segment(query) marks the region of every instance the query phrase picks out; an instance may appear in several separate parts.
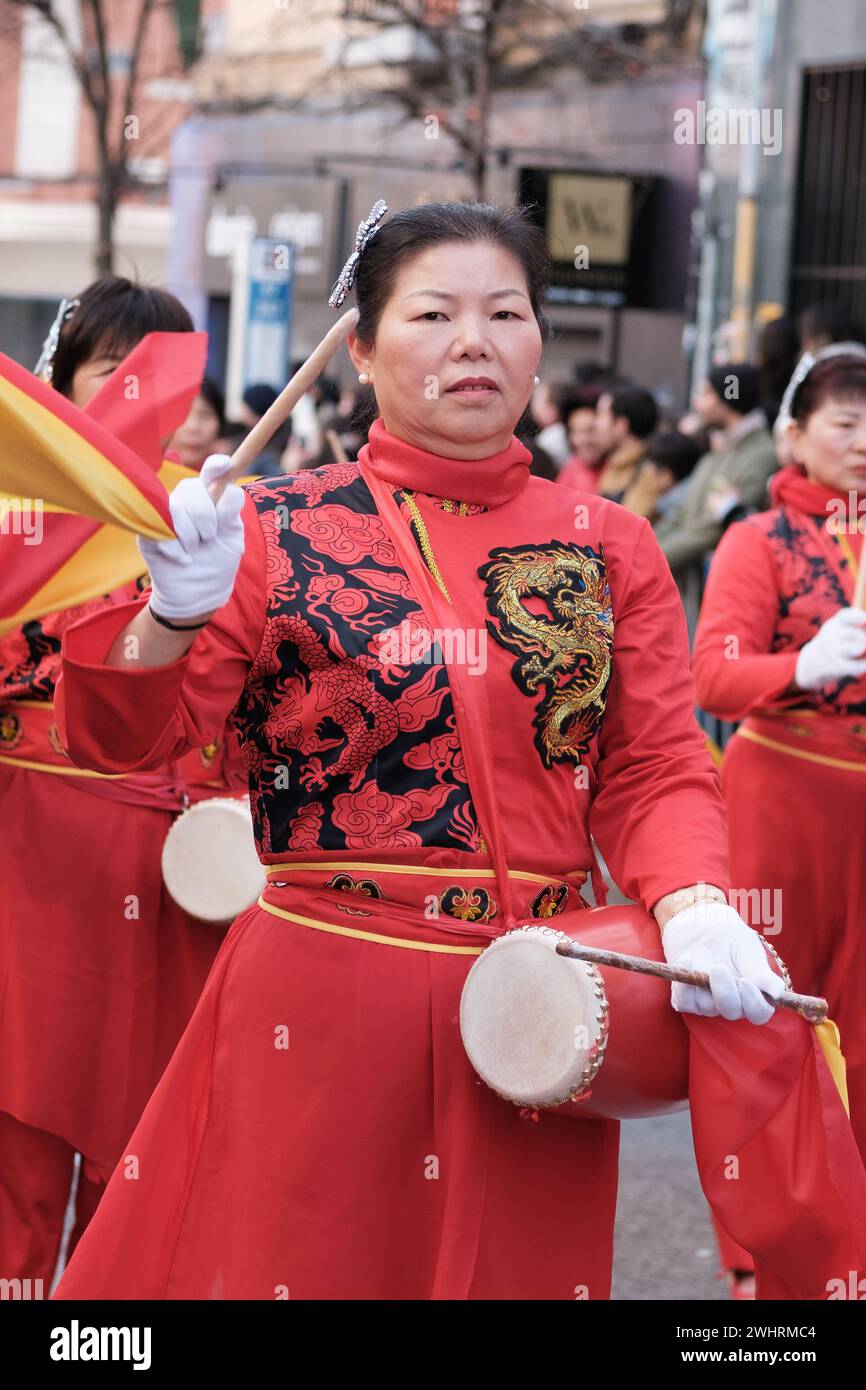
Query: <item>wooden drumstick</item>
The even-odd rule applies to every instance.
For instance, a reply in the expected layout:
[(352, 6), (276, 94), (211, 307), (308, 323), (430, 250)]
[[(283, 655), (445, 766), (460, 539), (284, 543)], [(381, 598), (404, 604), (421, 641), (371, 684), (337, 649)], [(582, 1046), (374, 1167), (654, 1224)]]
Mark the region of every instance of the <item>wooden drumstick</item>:
[[(573, 942), (557, 942), (556, 952), (561, 955), (599, 965), (610, 966), (655, 976), (669, 981), (687, 984), (706, 989), (709, 987), (709, 976), (702, 972), (682, 969), (667, 964), (616, 952), (594, 948)], [(824, 1021), (829, 1013), (826, 999), (786, 991), (776, 1000), (767, 998), (776, 1005), (799, 1013), (810, 1022), (817, 1023)]]
[(218, 500), (227, 485), (250, 472), (255, 459), (289, 415), (301, 398), (317, 379), (356, 326), (358, 319), (358, 309), (353, 307), (341, 316), (295, 374), (274, 402), (247, 435), (232, 455), (231, 468), (222, 476), (211, 484), (208, 490), (214, 502)]

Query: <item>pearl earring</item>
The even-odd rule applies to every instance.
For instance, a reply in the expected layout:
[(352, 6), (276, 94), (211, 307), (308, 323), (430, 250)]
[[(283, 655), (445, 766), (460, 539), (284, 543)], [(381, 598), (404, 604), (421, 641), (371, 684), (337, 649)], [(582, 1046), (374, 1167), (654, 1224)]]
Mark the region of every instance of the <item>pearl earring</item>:
[(365, 385), (369, 384), (370, 380), (369, 374), (365, 372), (360, 372), (358, 379), (360, 384)]
[(540, 384), (540, 378), (537, 374), (534, 377), (534, 384), (536, 385)]

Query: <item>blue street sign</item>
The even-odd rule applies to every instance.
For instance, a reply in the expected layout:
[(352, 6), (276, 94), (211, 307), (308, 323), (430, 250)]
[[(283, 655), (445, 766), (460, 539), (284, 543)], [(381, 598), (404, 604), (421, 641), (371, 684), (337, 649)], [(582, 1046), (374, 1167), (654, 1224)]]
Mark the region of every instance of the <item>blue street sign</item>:
[(250, 242), (249, 285), (244, 360), (243, 389), (252, 384), (267, 383), (279, 390), (287, 383), (289, 371), (293, 296), (294, 246), (284, 241), (268, 237), (256, 237)]

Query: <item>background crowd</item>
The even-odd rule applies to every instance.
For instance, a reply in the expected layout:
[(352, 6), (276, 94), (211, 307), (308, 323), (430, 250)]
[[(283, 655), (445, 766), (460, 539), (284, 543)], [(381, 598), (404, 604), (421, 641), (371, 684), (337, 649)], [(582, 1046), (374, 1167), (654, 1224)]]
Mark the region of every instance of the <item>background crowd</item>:
[[(713, 365), (693, 393), (689, 410), (679, 414), (662, 407), (646, 387), (593, 361), (576, 363), (571, 377), (539, 381), (517, 433), (532, 453), (532, 472), (567, 487), (609, 498), (650, 521), (682, 595), (691, 637), (695, 631), (709, 560), (730, 524), (769, 506), (768, 482), (779, 467), (790, 461), (779, 414), (784, 391), (802, 354), (841, 342), (866, 343), (866, 330), (842, 305), (817, 304), (795, 317), (782, 316), (763, 325), (753, 361), (728, 361), (724, 352), (725, 332), (720, 330)], [(325, 375), (301, 401), (257, 462), (257, 473), (268, 476), (355, 458), (366, 439), (372, 400), (371, 388), (347, 388)], [(175, 434), (170, 446), (185, 466), (199, 469), (209, 452), (232, 451), (277, 397), (274, 388), (263, 384), (248, 387), (237, 420), (226, 420), (222, 392), (207, 379), (184, 427)], [(716, 723), (709, 731), (723, 743), (726, 731)]]

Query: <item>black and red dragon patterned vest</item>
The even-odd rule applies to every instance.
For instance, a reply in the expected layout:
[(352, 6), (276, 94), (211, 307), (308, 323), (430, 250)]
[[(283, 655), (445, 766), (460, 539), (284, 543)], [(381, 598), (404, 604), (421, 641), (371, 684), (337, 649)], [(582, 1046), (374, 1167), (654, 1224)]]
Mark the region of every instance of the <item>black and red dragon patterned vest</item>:
[[(742, 524), (757, 530), (770, 548), (776, 571), (778, 591), (778, 609), (771, 649), (775, 653), (799, 650), (815, 636), (821, 626), (840, 608), (849, 605), (849, 600), (818, 536), (826, 521), (826, 513), (810, 516), (794, 507), (783, 505), (747, 518)], [(824, 690), (804, 693), (795, 707), (858, 715), (866, 714), (866, 702), (851, 702), (850, 687), (860, 684), (856, 678), (849, 677)]]
[(420, 630), (428, 626), (356, 463), (255, 482), (246, 489), (255, 504), (265, 540), (267, 567), (267, 615), (261, 645), (233, 716), (248, 767), (256, 838), (264, 854), (311, 850), (394, 849), (431, 846), (477, 851), (480, 837), (461, 752), (446, 667), (441, 663), (400, 665), (389, 660), (383, 636), (404, 624)]

